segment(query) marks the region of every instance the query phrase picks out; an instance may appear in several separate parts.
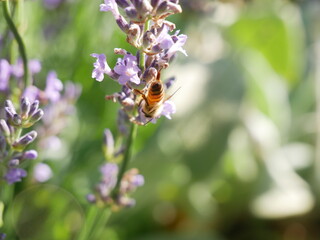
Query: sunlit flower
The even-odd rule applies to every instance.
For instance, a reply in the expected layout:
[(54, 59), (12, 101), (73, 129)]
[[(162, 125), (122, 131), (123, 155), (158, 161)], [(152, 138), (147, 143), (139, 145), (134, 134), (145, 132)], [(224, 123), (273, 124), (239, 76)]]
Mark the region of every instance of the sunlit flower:
[(90, 56), (97, 58), (95, 63), (94, 64), (94, 69), (92, 73), (92, 78), (94, 78), (98, 81), (101, 82), (104, 78), (104, 74), (110, 74), (111, 72), (111, 70), (106, 61), (106, 56), (103, 54), (98, 54), (94, 53)]
[(126, 54), (123, 59), (119, 59), (115, 67), (114, 66), (114, 70), (119, 76), (118, 80), (121, 85), (123, 85), (130, 81), (136, 84), (139, 84), (140, 82), (140, 78), (138, 77), (138, 73), (140, 70), (137, 64), (137, 58), (134, 56), (130, 54)]

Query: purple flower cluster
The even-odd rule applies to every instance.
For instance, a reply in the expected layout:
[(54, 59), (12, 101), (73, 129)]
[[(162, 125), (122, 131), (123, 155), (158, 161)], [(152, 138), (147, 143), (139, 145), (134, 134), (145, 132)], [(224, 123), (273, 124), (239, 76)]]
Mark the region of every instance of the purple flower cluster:
[[(56, 144), (59, 139), (57, 136), (66, 125), (67, 117), (75, 111), (74, 104), (81, 92), (81, 87), (68, 81), (64, 87), (61, 81), (57, 78), (57, 74), (53, 71), (49, 72), (47, 76), (45, 88), (42, 90), (34, 85), (27, 86), (24, 90), (21, 90), (22, 80), (24, 74), (22, 61), (18, 60), (15, 65), (10, 65), (6, 59), (0, 59), (0, 94), (3, 98), (12, 99), (20, 98), (19, 111), (14, 107), (15, 103), (10, 100), (6, 100), (3, 112), (0, 111), (0, 178), (4, 179), (10, 184), (19, 181), (28, 174), (20, 165), (28, 160), (37, 158), (38, 153), (34, 150), (25, 151), (26, 147), (34, 141), (36, 137), (39, 139), (38, 144), (39, 149), (44, 149), (48, 150), (48, 145)], [(41, 164), (37, 164), (34, 170), (34, 177), (36, 181), (42, 182), (48, 180), (52, 174), (51, 170), (48, 165)], [(39, 61), (35, 60), (29, 60), (29, 69), (32, 78), (37, 73), (41, 71), (41, 65)], [(42, 124), (37, 126), (35, 130), (30, 131), (21, 136), (24, 130), (31, 127), (42, 118)], [(41, 105), (43, 109), (38, 108)]]
[[(106, 129), (104, 133), (104, 150), (106, 159), (110, 161), (99, 168), (102, 175), (101, 180), (95, 189), (95, 193), (87, 196), (88, 201), (94, 203), (101, 205), (108, 205), (114, 207), (115, 209), (123, 207), (130, 207), (135, 205), (135, 199), (130, 198), (130, 194), (136, 190), (136, 188), (142, 186), (144, 183), (144, 177), (139, 173), (137, 169), (131, 169), (125, 172), (121, 180), (118, 180), (119, 168), (116, 162), (124, 149), (124, 147), (116, 148), (114, 139), (112, 134), (110, 130)], [(114, 193), (117, 181), (119, 181), (119, 191)]]
[(100, 171), (102, 175), (101, 181), (99, 183), (96, 187), (96, 194), (89, 194), (87, 197), (88, 201), (103, 205), (107, 205), (111, 206), (116, 209), (123, 207), (131, 207), (135, 205), (135, 200), (132, 198), (130, 198), (130, 194), (136, 190), (139, 187), (144, 185), (144, 177), (139, 174), (138, 170), (134, 168), (129, 170), (125, 173), (123, 177), (120, 181), (120, 185), (119, 192), (115, 195), (113, 195), (113, 191), (117, 183), (117, 180), (119, 169), (118, 165), (114, 163), (106, 163), (105, 165), (101, 166)]
[(26, 171), (19, 166), (28, 160), (36, 159), (38, 155), (37, 151), (33, 150), (29, 150), (25, 151), (25, 148), (35, 140), (37, 136), (37, 132), (33, 130), (28, 132), (22, 136), (19, 135), (24, 129), (28, 129), (42, 118), (44, 114), (43, 110), (39, 108), (39, 101), (30, 102), (27, 98), (22, 98), (20, 102), (20, 111), (18, 114), (13, 104), (10, 100), (6, 100), (4, 109), (5, 111), (6, 119), (0, 119), (0, 161), (1, 169), (4, 169), (3, 178), (10, 184), (17, 182), (27, 175)]
[(106, 12), (110, 11), (113, 15), (120, 29), (126, 34), (128, 42), (138, 50), (137, 54), (132, 54), (123, 49), (116, 48), (113, 52), (124, 56), (118, 59), (116, 64), (113, 69), (108, 65), (106, 55), (94, 53), (90, 55), (95, 58), (94, 69), (92, 73), (92, 77), (101, 82), (106, 75), (115, 80), (122, 86), (122, 91), (106, 97), (108, 99), (119, 102), (122, 106), (121, 115), (126, 117), (127, 120), (140, 125), (144, 125), (150, 122), (155, 122), (157, 118), (164, 116), (171, 120), (171, 115), (176, 111), (174, 103), (169, 100), (170, 96), (165, 96), (165, 91), (161, 91), (157, 102), (151, 104), (148, 99), (150, 88), (157, 82), (164, 87), (172, 85), (170, 84), (163, 84), (160, 78), (160, 74), (162, 70), (168, 67), (170, 62), (178, 51), (187, 55), (183, 47), (187, 39), (186, 35), (181, 34), (177, 31), (171, 34), (175, 28), (175, 24), (165, 19), (172, 14), (183, 12), (177, 0), (104, 0), (104, 3), (100, 5), (100, 11)]

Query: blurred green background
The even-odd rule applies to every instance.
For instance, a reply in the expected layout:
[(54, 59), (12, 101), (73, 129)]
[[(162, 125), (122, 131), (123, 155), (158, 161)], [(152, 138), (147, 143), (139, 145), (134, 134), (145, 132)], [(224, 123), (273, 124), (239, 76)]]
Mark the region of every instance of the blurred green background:
[[(147, 183), (134, 194), (138, 205), (113, 214), (106, 228), (97, 239), (116, 240), (303, 240), (315, 240), (320, 238), (319, 190), (320, 168), (320, 2), (316, 0), (289, 1), (285, 0), (236, 0), (232, 1), (182, 0), (183, 13), (169, 18), (188, 38), (185, 48), (189, 56), (180, 55), (162, 75), (168, 78), (175, 75), (177, 79), (172, 91), (181, 87), (173, 99), (177, 106), (177, 112), (171, 121), (165, 119), (138, 129), (134, 158), (130, 165), (139, 168)], [(40, 156), (54, 169), (54, 176), (48, 183), (70, 192), (72, 196), (46, 199), (48, 211), (57, 211), (73, 200), (85, 212), (88, 206), (85, 196), (99, 180), (98, 168), (103, 163), (102, 138), (104, 128), (110, 128), (114, 135), (118, 135), (116, 123), (118, 104), (105, 101), (104, 96), (119, 90), (118, 84), (107, 78), (101, 84), (90, 78), (94, 60), (90, 53), (106, 53), (110, 66), (115, 65), (116, 57), (112, 50), (117, 47), (133, 50), (117, 27), (111, 14), (99, 12), (99, 1), (66, 0), (53, 9), (46, 8), (41, 0), (30, 0), (24, 2), (22, 29), (29, 57), (40, 59), (43, 65), (42, 72), (36, 76), (36, 83), (44, 86), (46, 73), (50, 70), (55, 70), (62, 81), (70, 80), (82, 84), (83, 92), (77, 104), (77, 115), (73, 117), (62, 135), (63, 145), (51, 153), (44, 151)], [(55, 239), (72, 239), (64, 235), (59, 215), (49, 216), (54, 219), (40, 227), (34, 226), (35, 231), (48, 233), (48, 229), (55, 229)], [(17, 193), (26, 191), (27, 186), (19, 183)], [(0, 25), (1, 33), (6, 28), (2, 19)], [(21, 233), (19, 239), (32, 239)], [(23, 202), (21, 194), (15, 202)], [(76, 213), (73, 219), (82, 219)], [(28, 196), (39, 197), (37, 192)]]

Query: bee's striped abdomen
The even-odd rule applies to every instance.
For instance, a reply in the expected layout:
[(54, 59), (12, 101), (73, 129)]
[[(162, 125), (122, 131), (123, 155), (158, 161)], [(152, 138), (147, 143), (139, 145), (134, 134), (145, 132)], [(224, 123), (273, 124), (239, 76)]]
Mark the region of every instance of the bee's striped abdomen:
[(154, 105), (158, 103), (161, 103), (164, 97), (164, 92), (163, 85), (159, 82), (153, 82), (149, 88), (149, 89), (147, 97), (148, 103), (150, 105)]

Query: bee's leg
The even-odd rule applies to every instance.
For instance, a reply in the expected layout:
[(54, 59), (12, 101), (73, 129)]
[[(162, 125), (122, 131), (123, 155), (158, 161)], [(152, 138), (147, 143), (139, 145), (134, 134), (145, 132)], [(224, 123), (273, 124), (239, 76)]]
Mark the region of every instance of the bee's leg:
[[(146, 103), (148, 105), (149, 107), (149, 105), (146, 95), (141, 91), (137, 89), (135, 89), (133, 90), (134, 94), (139, 95), (141, 95), (143, 99)], [(140, 105), (142, 101), (142, 99), (139, 103), (139, 107)]]

